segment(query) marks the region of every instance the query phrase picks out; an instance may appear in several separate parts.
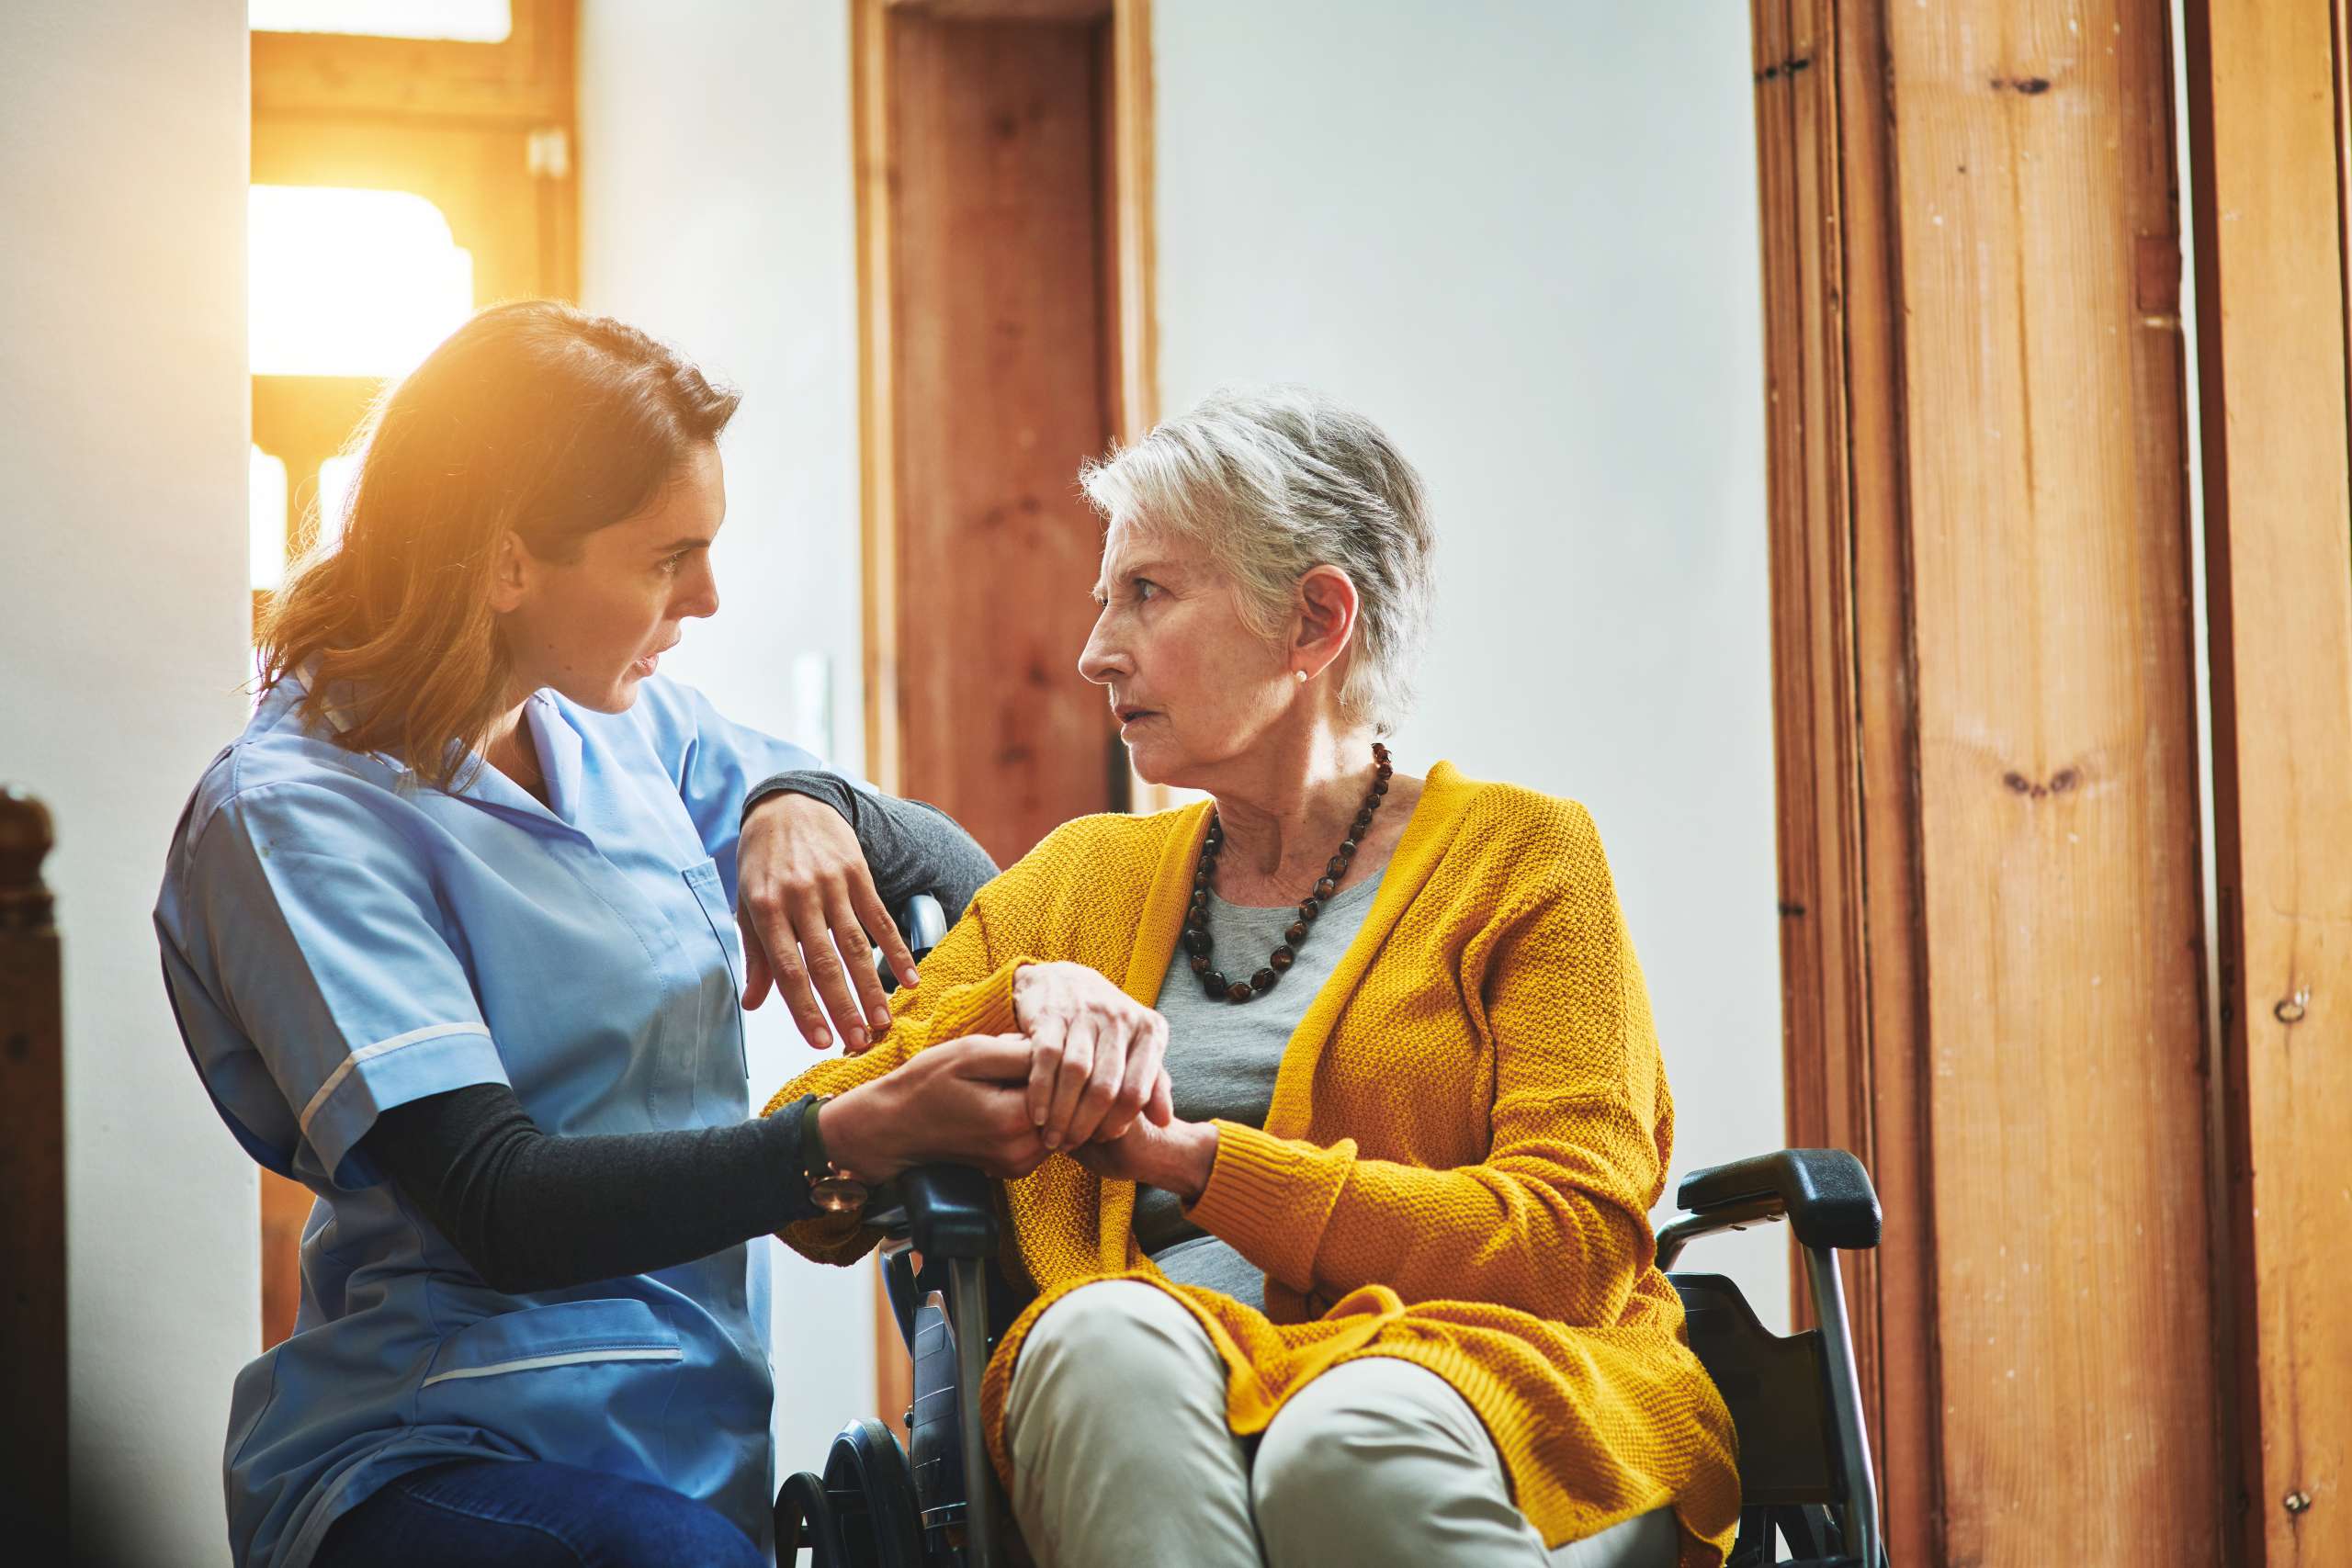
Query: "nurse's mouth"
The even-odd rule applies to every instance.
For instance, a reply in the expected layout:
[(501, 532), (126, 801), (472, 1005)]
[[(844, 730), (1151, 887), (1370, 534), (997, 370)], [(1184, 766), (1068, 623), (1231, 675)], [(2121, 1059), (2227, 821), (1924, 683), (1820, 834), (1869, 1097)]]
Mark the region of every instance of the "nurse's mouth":
[(678, 645), (674, 642), (662, 649), (648, 654), (634, 661), (630, 671), (640, 678), (650, 677), (655, 673), (661, 655)]

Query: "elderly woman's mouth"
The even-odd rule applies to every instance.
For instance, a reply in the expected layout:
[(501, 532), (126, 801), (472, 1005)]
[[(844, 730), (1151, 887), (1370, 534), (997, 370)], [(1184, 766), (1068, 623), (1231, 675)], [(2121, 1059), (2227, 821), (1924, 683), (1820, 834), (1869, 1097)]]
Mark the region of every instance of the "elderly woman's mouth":
[(1123, 730), (1145, 719), (1157, 716), (1155, 711), (1135, 706), (1122, 706), (1114, 710), (1119, 720)]

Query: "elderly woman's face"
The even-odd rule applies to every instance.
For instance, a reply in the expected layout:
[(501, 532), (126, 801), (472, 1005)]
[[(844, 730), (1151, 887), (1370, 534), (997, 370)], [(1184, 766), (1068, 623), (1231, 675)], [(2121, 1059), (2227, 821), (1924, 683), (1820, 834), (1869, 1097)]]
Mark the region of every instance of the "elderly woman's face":
[(1137, 773), (1149, 783), (1204, 785), (1218, 763), (1245, 753), (1293, 702), (1291, 675), (1279, 649), (1243, 622), (1234, 584), (1193, 545), (1121, 518), (1109, 530), (1094, 597), (1101, 610), (1080, 661), (1084, 679), (1105, 687)]

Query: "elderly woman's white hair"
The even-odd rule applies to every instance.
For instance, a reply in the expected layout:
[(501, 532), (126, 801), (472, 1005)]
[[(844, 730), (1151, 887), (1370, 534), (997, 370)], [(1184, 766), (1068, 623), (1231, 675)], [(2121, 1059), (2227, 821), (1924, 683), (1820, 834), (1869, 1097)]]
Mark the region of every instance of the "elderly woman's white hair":
[(1358, 591), (1360, 607), (1353, 657), (1339, 695), (1343, 714), (1389, 734), (1411, 707), (1413, 673), (1426, 637), (1434, 587), (1433, 539), (1421, 478), (1380, 428), (1360, 412), (1304, 387), (1226, 388), (1102, 461), (1086, 464), (1080, 479), (1088, 498), (1106, 518), (1194, 539), (1238, 583), (1243, 618), (1260, 636), (1275, 637), (1291, 610), (1295, 587), (1311, 568), (1326, 564), (1345, 572)]

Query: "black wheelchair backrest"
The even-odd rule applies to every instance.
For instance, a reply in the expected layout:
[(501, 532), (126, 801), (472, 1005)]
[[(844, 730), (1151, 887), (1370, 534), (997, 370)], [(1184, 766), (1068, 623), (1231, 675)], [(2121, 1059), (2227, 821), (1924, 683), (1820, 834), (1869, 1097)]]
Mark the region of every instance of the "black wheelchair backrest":
[(1816, 1332), (1783, 1337), (1765, 1328), (1732, 1281), (1719, 1274), (1677, 1274), (1668, 1276), (1684, 1303), (1690, 1344), (1728, 1406), (1736, 1434), (1743, 1506), (1751, 1507), (1830, 1503), (1845, 1497), (1845, 1484), (1837, 1448), (1829, 1439), (1836, 1427), (1827, 1399), (1821, 1338)]

